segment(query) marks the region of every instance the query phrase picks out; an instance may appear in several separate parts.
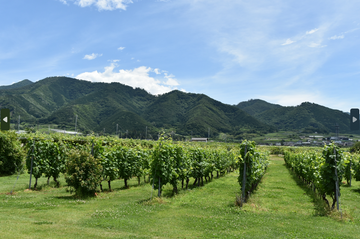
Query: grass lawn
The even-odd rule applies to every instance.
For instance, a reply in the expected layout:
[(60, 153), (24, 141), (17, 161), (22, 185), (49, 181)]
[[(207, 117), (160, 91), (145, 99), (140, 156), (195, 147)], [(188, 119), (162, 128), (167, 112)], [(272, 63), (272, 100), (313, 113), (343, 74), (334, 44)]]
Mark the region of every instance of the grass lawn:
[[(199, 188), (194, 187), (188, 190), (180, 190), (178, 195), (172, 196), (172, 186), (166, 186), (162, 199), (153, 197), (158, 193), (152, 190), (150, 184), (143, 184), (137, 187), (137, 179), (129, 181), (130, 189), (124, 189), (123, 180), (118, 180), (112, 183), (113, 192), (107, 192), (99, 193), (97, 197), (85, 200), (76, 198), (66, 191), (67, 187), (55, 188), (46, 185), (46, 179), (42, 177), (39, 181), (41, 189), (37, 191), (24, 191), (28, 186), (29, 178), (27, 174), (20, 175), (13, 195), (8, 195), (14, 185), (17, 175), (0, 178), (0, 238), (359, 238), (360, 226), (360, 182), (354, 182), (352, 187), (342, 187), (341, 206), (343, 214), (343, 220), (337, 212), (327, 215), (323, 208), (323, 203), (316, 198), (311, 191), (302, 185), (285, 166), (282, 158), (272, 156), (270, 165), (267, 172), (257, 190), (251, 196), (248, 202), (241, 208), (235, 206), (235, 196), (240, 193), (240, 187), (237, 181), (237, 173), (230, 173)], [(107, 183), (103, 182), (103, 188), (107, 190)]]

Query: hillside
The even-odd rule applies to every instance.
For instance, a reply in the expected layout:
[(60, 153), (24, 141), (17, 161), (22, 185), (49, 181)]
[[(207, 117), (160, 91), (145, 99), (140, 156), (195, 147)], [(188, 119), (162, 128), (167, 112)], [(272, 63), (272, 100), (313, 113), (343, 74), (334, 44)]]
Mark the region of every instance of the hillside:
[(273, 104), (267, 102), (259, 99), (253, 99), (255, 100), (250, 100), (242, 102), (241, 102), (236, 106), (251, 115), (253, 116), (257, 116), (257, 115), (269, 110), (280, 108), (282, 108), (282, 106), (281, 105)]
[(159, 96), (157, 100), (152, 103), (145, 111), (143, 116), (158, 127), (170, 128), (168, 127), (176, 126), (178, 131), (182, 134), (188, 134), (192, 132), (195, 135), (200, 135), (206, 138), (208, 130), (216, 134), (221, 133), (226, 133), (236, 135), (240, 135), (244, 133), (249, 133), (270, 132), (275, 131), (275, 128), (262, 123), (255, 119), (245, 112), (236, 108), (236, 107), (224, 104), (205, 95), (201, 94), (184, 93), (179, 91), (172, 91), (172, 92)]
[(0, 90), (5, 90), (19, 88), (25, 86), (27, 86), (32, 84), (34, 83), (29, 80), (25, 79), (26, 80), (23, 80), (19, 82), (15, 83), (11, 85), (5, 86), (0, 86)]
[(55, 124), (64, 129), (74, 129), (76, 115), (78, 115), (78, 129), (87, 132), (94, 131), (115, 134), (117, 124), (122, 133), (128, 132), (129, 137), (143, 137), (146, 126), (150, 135), (156, 135), (161, 128), (172, 130), (179, 134), (206, 137), (209, 128), (212, 136), (222, 133), (231, 134), (239, 138), (248, 133), (263, 133), (275, 131), (274, 127), (262, 123), (240, 109), (234, 106), (227, 105), (200, 94), (192, 94), (175, 91), (159, 96), (154, 96), (141, 89), (137, 89), (118, 83), (95, 83), (64, 77), (50, 77), (24, 87), (0, 91), (0, 107), (10, 108), (12, 115), (12, 121), (20, 115), (21, 121), (31, 124)]
[(350, 133), (350, 122), (349, 115), (341, 111), (332, 109), (313, 103), (305, 102), (298, 106), (292, 107), (285, 107), (268, 103), (264, 101), (254, 100), (249, 100), (251, 101), (239, 103), (237, 106), (250, 114), (260, 121), (274, 126), (280, 130), (287, 130), (292, 131), (297, 130), (306, 133), (315, 133), (313, 132), (324, 133), (335, 132), (335, 124), (338, 124), (340, 133)]

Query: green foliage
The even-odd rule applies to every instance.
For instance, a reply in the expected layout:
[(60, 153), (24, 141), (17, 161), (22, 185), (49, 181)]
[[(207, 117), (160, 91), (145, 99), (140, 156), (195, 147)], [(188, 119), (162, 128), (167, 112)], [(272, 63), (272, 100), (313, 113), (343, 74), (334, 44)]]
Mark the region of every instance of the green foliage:
[(39, 139), (37, 140), (29, 140), (26, 146), (29, 152), (29, 153), (26, 159), (26, 164), (29, 174), (31, 171), (31, 161), (32, 163), (32, 175), (35, 177), (36, 181), (33, 188), (36, 188), (38, 179), (44, 174), (48, 179), (52, 176), (58, 187), (60, 183), (56, 180), (59, 178), (60, 174), (65, 172), (65, 160), (67, 148), (61, 140), (56, 142), (52, 139)]
[(350, 149), (350, 152), (353, 153), (360, 153), (360, 142), (356, 142)]
[[(335, 182), (338, 181), (340, 187), (342, 179), (344, 175), (344, 171), (345, 167), (343, 159), (343, 153), (336, 144), (325, 145), (322, 155), (325, 161), (320, 170), (321, 175), (322, 179), (322, 182), (320, 190), (324, 193), (331, 196), (335, 203), (335, 192), (336, 194)], [(337, 169), (338, 178), (336, 179), (335, 174), (335, 169)], [(333, 202), (333, 207), (335, 204)]]
[(133, 174), (133, 168), (135, 161), (134, 162), (135, 153), (131, 148), (123, 147), (117, 147), (115, 150), (115, 157), (117, 160), (117, 165), (119, 172), (119, 177), (123, 179), (124, 179), (125, 187), (128, 187), (127, 182), (132, 176)]
[(19, 141), (18, 141), (16, 137), (17, 137), (15, 133), (7, 131), (3, 132), (0, 131), (0, 176), (13, 174), (17, 171), (21, 170), (22, 166), (21, 166), (24, 159), (25, 155)]
[[(335, 199), (336, 189), (335, 183), (338, 179), (339, 187), (339, 191), (341, 185), (342, 179), (346, 174), (345, 172), (346, 164), (349, 163), (349, 159), (344, 160), (344, 155), (342, 151), (334, 144), (326, 145), (323, 149), (322, 154), (312, 151), (308, 152), (298, 153), (285, 152), (284, 158), (287, 165), (299, 176), (306, 182), (315, 186), (326, 201), (326, 195), (330, 196), (333, 200), (332, 209), (337, 201)], [(335, 168), (337, 171), (338, 178), (336, 178), (335, 173)], [(339, 194), (340, 197), (340, 191)]]
[(274, 155), (278, 155), (282, 154), (283, 156), (284, 152), (284, 147), (274, 146), (273, 145), (270, 149), (270, 154)]
[(354, 177), (354, 170), (355, 162), (352, 155), (348, 154), (349, 153), (345, 153), (343, 154), (344, 160), (344, 165), (345, 169), (344, 172), (344, 177), (347, 182), (348, 186), (350, 183), (350, 179)]
[(160, 137), (159, 143), (154, 147), (151, 164), (150, 163), (151, 173), (151, 181), (154, 185), (154, 188), (160, 188), (159, 192), (159, 196), (161, 195), (161, 191), (163, 186), (172, 181), (173, 177), (177, 176), (174, 166), (175, 166), (174, 154), (175, 154), (173, 146), (169, 140), (166, 140), (162, 137)]
[(252, 192), (257, 186), (265, 172), (269, 163), (268, 155), (265, 153), (261, 153), (256, 150), (255, 141), (250, 141), (244, 140), (240, 145), (240, 165), (238, 181), (242, 189), (243, 185), (243, 181), (245, 164), (246, 164), (246, 168), (245, 175), (246, 179), (245, 190), (246, 194), (245, 197), (247, 198), (250, 192)]
[(66, 163), (66, 173), (65, 178), (68, 185), (74, 188), (77, 196), (82, 197), (90, 196), (94, 196), (96, 189), (101, 182), (102, 169), (101, 160), (94, 157), (85, 149), (78, 150), (72, 150), (68, 153), (67, 157), (68, 159)]
[(113, 148), (111, 148), (107, 150), (106, 149), (101, 160), (101, 164), (103, 169), (102, 174), (103, 179), (105, 179), (108, 181), (109, 189), (110, 190), (111, 190), (111, 186), (110, 182), (116, 179), (119, 175), (119, 171), (115, 154), (115, 149)]

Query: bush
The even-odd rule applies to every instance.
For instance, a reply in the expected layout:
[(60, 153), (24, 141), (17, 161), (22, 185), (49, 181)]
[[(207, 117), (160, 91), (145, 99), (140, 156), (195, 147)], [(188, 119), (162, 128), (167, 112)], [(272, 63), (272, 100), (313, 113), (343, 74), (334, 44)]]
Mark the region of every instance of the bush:
[(15, 133), (7, 131), (8, 132), (0, 132), (0, 176), (7, 175), (11, 175), (15, 173), (16, 171), (21, 169), (21, 166), (25, 156), (25, 153), (24, 153), (20, 143), (17, 139), (16, 137), (17, 137)]
[(96, 189), (100, 184), (102, 180), (102, 168), (100, 159), (94, 158), (87, 150), (82, 149), (80, 150), (71, 150), (68, 155), (68, 159), (66, 163), (66, 173), (65, 178), (68, 185), (74, 188), (77, 196), (81, 197), (94, 196)]
[(277, 146), (273, 146), (275, 147), (271, 147), (270, 150), (270, 154), (275, 155), (284, 155), (284, 148)]
[(351, 154), (352, 153), (355, 153), (360, 152), (360, 142), (356, 142), (350, 149)]

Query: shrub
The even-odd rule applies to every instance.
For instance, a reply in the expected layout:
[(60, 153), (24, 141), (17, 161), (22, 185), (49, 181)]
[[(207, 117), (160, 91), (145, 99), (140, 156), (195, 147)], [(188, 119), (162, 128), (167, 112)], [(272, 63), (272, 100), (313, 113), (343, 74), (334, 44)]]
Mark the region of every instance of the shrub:
[(94, 196), (96, 189), (100, 184), (102, 180), (102, 169), (101, 160), (93, 157), (89, 152), (84, 149), (79, 150), (71, 150), (68, 155), (68, 159), (66, 163), (66, 173), (65, 178), (68, 185), (74, 188), (77, 196), (81, 197)]
[(21, 166), (25, 156), (25, 153), (24, 153), (20, 143), (17, 139), (16, 137), (17, 137), (15, 133), (7, 131), (8, 132), (0, 132), (0, 176), (5, 175), (11, 175), (15, 173), (16, 171), (21, 169)]
[(351, 154), (352, 153), (355, 153), (360, 152), (360, 142), (356, 142), (350, 149)]

